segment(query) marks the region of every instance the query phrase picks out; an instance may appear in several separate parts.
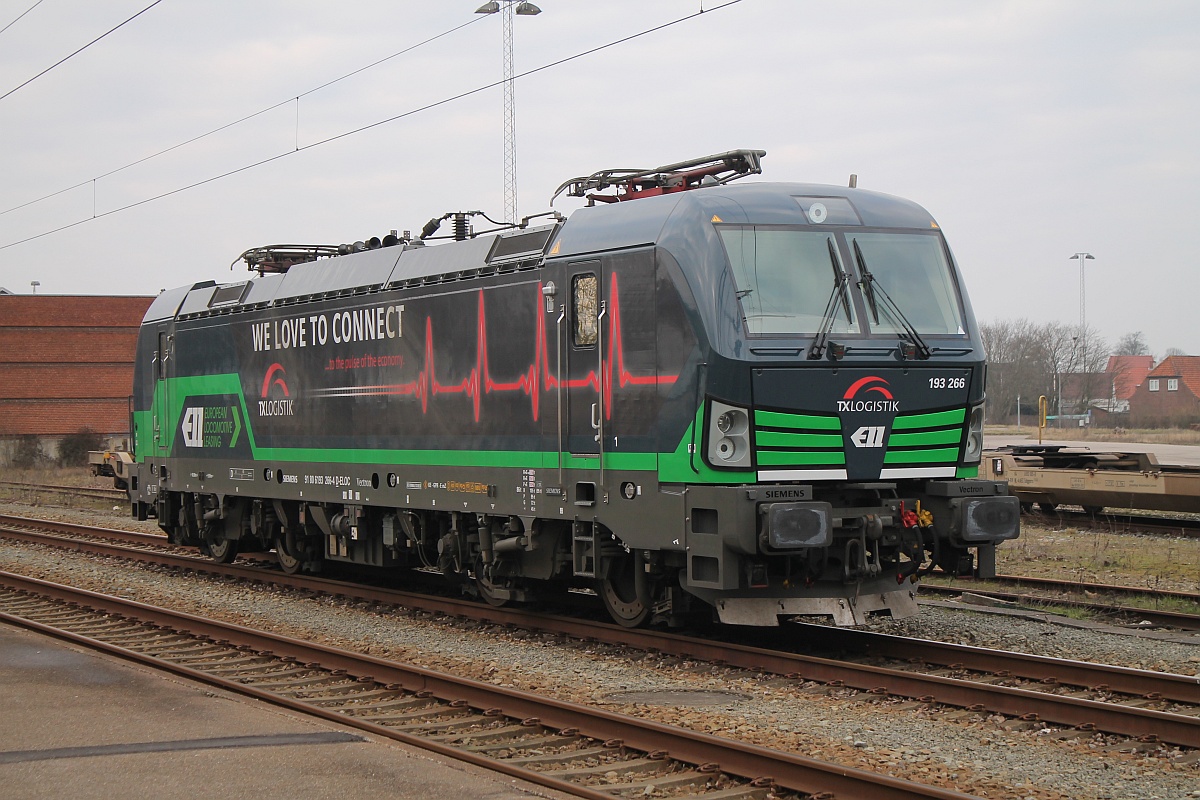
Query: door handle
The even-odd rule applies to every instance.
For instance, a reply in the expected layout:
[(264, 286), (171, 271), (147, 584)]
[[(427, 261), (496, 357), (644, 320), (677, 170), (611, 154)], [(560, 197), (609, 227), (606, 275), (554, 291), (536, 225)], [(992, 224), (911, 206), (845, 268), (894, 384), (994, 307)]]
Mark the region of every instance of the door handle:
[(599, 403), (591, 403), (591, 427), (596, 430), (599, 430), (600, 426), (599, 411)]

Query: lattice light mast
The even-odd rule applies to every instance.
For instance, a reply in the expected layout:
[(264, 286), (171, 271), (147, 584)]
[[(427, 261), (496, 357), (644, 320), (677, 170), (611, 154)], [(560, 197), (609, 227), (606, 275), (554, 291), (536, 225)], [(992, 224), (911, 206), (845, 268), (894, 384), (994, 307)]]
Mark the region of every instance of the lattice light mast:
[(503, 121), (504, 147), (504, 186), (505, 220), (514, 223), (518, 221), (516, 165), (515, 90), (514, 66), (513, 23), (515, 15), (532, 16), (541, 13), (541, 9), (532, 3), (513, 0), (493, 0), (476, 9), (476, 13), (501, 13), (503, 37), (504, 114)]

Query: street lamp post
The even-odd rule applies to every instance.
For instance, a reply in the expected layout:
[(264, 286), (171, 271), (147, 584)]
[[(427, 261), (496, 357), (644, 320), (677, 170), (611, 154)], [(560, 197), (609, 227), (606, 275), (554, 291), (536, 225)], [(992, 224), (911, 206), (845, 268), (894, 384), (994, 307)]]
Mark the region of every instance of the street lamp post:
[(492, 0), (477, 9), (475, 13), (488, 14), (501, 13), (503, 34), (504, 114), (504, 186), (505, 220), (514, 223), (518, 222), (516, 175), (515, 91), (513, 49), (513, 25), (514, 15), (533, 16), (541, 13), (541, 9), (531, 2), (511, 0)]
[(1054, 384), (1056, 399), (1055, 403), (1056, 415), (1056, 426), (1062, 428), (1062, 378), (1057, 363), (1055, 367)]

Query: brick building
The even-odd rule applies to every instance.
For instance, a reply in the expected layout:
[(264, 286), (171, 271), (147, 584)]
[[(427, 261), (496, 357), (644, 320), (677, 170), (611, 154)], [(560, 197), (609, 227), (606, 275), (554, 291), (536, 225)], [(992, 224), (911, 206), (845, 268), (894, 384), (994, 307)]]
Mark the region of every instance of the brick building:
[(1186, 426), (1200, 424), (1200, 356), (1177, 356), (1168, 357), (1150, 371), (1130, 399), (1130, 415), (1132, 424), (1139, 427)]
[(131, 393), (137, 330), (153, 296), (73, 296), (0, 294), (0, 441), (10, 443), (33, 434), (43, 440), (46, 452), (53, 452), (59, 438), (87, 428), (109, 438), (128, 436), (128, 397)]

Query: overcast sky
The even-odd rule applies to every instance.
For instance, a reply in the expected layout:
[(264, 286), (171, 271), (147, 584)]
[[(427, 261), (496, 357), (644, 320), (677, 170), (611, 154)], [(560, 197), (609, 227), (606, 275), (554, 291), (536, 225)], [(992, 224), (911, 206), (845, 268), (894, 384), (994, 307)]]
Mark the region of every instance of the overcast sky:
[[(684, 17), (694, 18), (520, 79), (516, 86), (520, 212), (544, 211), (554, 188), (567, 178), (610, 167), (648, 167), (737, 148), (765, 148), (763, 179), (843, 184), (857, 172), (859, 186), (915, 199), (938, 219), (958, 260), (979, 319), (1079, 322), (1079, 250), (1096, 256), (1086, 267), (1086, 322), (1110, 341), (1140, 330), (1157, 357), (1171, 347), (1200, 355), (1200, 2), (994, 2), (746, 0), (728, 7), (700, 0), (538, 0), (542, 15), (515, 19), (515, 70), (523, 72)], [(420, 226), (447, 211), (478, 209), (503, 216), (502, 89), (498, 86), (424, 110), (420, 108), (498, 81), (502, 73), (501, 18), (472, 13), (481, 1), (164, 0), (141, 16), (0, 101), (0, 213), (0, 287), (57, 294), (146, 294), (207, 278), (227, 282), (248, 277), (233, 259), (252, 246), (276, 243), (341, 243)], [(0, 35), (0, 96), (149, 5), (152, 0), (41, 0), (0, 0), (0, 28), (23, 16)], [(325, 83), (465, 23), (467, 27), (316, 92)], [(137, 160), (281, 103), (246, 122), (111, 175)], [(120, 211), (112, 211), (277, 156), (270, 163)], [(322, 144), (315, 143), (399, 115), (396, 120)], [(78, 188), (18, 209), (12, 208), (82, 182)]]

